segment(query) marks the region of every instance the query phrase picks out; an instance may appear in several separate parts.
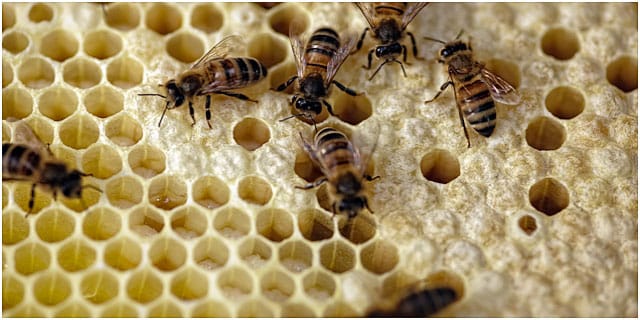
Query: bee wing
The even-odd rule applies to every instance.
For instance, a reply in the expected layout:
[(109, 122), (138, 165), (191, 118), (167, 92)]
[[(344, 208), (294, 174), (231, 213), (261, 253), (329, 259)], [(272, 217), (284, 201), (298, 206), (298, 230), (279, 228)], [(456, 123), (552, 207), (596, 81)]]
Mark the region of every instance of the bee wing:
[(351, 146), (355, 159), (355, 164), (363, 175), (370, 159), (377, 146), (380, 134), (380, 125), (376, 122), (371, 122), (366, 124), (362, 123), (359, 130), (353, 133), (351, 139)]
[(224, 58), (234, 48), (241, 46), (243, 42), (241, 37), (236, 35), (232, 35), (224, 38), (215, 45), (196, 62), (191, 68), (192, 69), (196, 68), (209, 61), (220, 59)]
[(331, 83), (337, 72), (355, 46), (357, 41), (357, 34), (350, 33), (346, 35), (337, 51), (329, 62), (327, 66), (327, 75), (325, 79), (325, 87), (328, 87)]
[(520, 101), (520, 97), (515, 88), (505, 80), (497, 75), (488, 70), (484, 68), (481, 71), (481, 78), (484, 83), (488, 86), (492, 97), (497, 101), (504, 104), (511, 105), (517, 105)]
[(376, 28), (375, 17), (374, 9), (373, 8), (372, 3), (369, 3), (357, 2), (354, 4), (358, 7), (372, 29)]
[(306, 64), (304, 53), (304, 49), (305, 41), (302, 40), (305, 25), (302, 21), (298, 19), (294, 19), (290, 24), (289, 33), (289, 37), (294, 58), (296, 65), (299, 78), (302, 78), (304, 68)]
[(423, 8), (429, 4), (428, 2), (417, 2), (415, 3), (411, 3), (407, 4), (407, 6), (402, 18), (401, 30), (405, 30), (408, 25), (416, 16)]
[(24, 121), (16, 122), (13, 133), (14, 133), (12, 143), (18, 144), (22, 144), (27, 145), (37, 150), (45, 150), (48, 148), (42, 141), (35, 133), (31, 127)]

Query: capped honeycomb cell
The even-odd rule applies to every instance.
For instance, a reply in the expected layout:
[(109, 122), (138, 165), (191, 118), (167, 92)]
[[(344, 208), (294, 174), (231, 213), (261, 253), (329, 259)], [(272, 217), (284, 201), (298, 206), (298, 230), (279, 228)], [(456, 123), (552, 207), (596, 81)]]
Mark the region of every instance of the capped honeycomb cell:
[(171, 280), (170, 289), (171, 287), (171, 293), (178, 298), (184, 300), (190, 300), (202, 298), (207, 294), (209, 286), (207, 278), (205, 275), (193, 268), (187, 267), (175, 274)]
[(500, 59), (489, 59), (485, 65), (486, 69), (499, 76), (505, 80), (515, 88), (517, 89), (520, 87), (521, 79), (521, 73), (518, 65), (512, 62)]
[(14, 276), (3, 273), (2, 278), (2, 307), (3, 311), (14, 307), (22, 302), (24, 295), (25, 289), (23, 283)]
[(374, 237), (376, 232), (376, 228), (375, 221), (371, 217), (366, 215), (366, 213), (361, 213), (354, 218), (348, 219), (341, 219), (339, 222), (339, 231), (342, 236), (351, 242), (355, 244), (363, 243)]
[(284, 272), (277, 270), (273, 270), (263, 274), (260, 280), (261, 291), (263, 296), (275, 302), (281, 302), (285, 301), (291, 297), (295, 290), (295, 283), (291, 276)]
[(558, 213), (564, 209), (569, 205), (569, 194), (567, 188), (562, 183), (555, 179), (549, 177), (541, 180), (532, 185), (529, 190), (529, 200), (531, 205), (539, 211), (549, 216), (552, 216)]
[(580, 49), (580, 45), (578, 37), (573, 31), (561, 27), (559, 28), (553, 28), (546, 31), (541, 40), (541, 48), (544, 53), (559, 60), (567, 60), (572, 58)]
[(360, 253), (360, 260), (364, 268), (376, 274), (383, 274), (392, 270), (399, 262), (398, 248), (390, 242), (379, 240), (365, 246)]
[(45, 34), (41, 40), (40, 47), (40, 52), (44, 55), (56, 61), (61, 62), (66, 60), (76, 55), (78, 51), (79, 44), (78, 41), (71, 30), (58, 29)]
[(98, 139), (100, 134), (98, 125), (92, 118), (85, 115), (76, 115), (67, 119), (60, 125), (58, 133), (62, 142), (67, 146), (76, 149), (85, 149), (96, 142)]
[(73, 232), (75, 228), (75, 219), (68, 211), (55, 208), (51, 209), (48, 209), (37, 216), (37, 219), (35, 225), (36, 232), (41, 240), (48, 242), (57, 242), (68, 238)]
[(200, 267), (206, 270), (213, 270), (224, 266), (227, 262), (229, 258), (229, 249), (220, 239), (209, 237), (199, 241), (195, 246), (192, 254), (194, 262)]
[(606, 76), (609, 83), (626, 93), (636, 90), (638, 86), (638, 82), (637, 75), (638, 75), (637, 58), (627, 56), (623, 56), (614, 60), (607, 65), (606, 72)]
[(370, 100), (364, 95), (352, 96), (345, 93), (340, 90), (336, 90), (334, 95), (335, 99), (333, 106), (333, 110), (339, 119), (350, 124), (357, 125), (372, 116), (372, 105)]
[(93, 115), (100, 118), (107, 118), (123, 110), (124, 106), (124, 99), (123, 94), (107, 85), (101, 85), (89, 90), (84, 97), (83, 102), (87, 111)]
[(320, 301), (325, 301), (331, 297), (332, 297), (336, 289), (336, 285), (335, 281), (332, 276), (325, 272), (319, 270), (315, 270), (305, 275), (302, 281), (305, 293), (309, 296)]
[(163, 293), (163, 284), (162, 279), (151, 270), (149, 269), (135, 271), (128, 280), (126, 286), (127, 296), (136, 301), (142, 303), (147, 303), (155, 300)]
[(163, 215), (157, 210), (150, 206), (141, 206), (132, 211), (129, 217), (129, 229), (143, 237), (153, 236), (159, 233), (163, 230), (165, 224)]
[(133, 3), (112, 3), (105, 7), (106, 12), (104, 16), (106, 24), (110, 27), (120, 30), (125, 31), (131, 30), (136, 28), (140, 23), (140, 10), (138, 5)]
[[(2, 239), (3, 245), (10, 245), (18, 243), (23, 240), (27, 238), (30, 232), (29, 225), (25, 217), (24, 213), (14, 210), (6, 210), (2, 209)], [(5, 198), (4, 193), (3, 195), (3, 201)]]
[(522, 215), (518, 220), (518, 225), (521, 230), (528, 235), (532, 235), (537, 229), (538, 228), (536, 219), (533, 216), (529, 215)]
[(3, 35), (2, 42), (2, 47), (13, 54), (18, 54), (27, 48), (29, 44), (29, 38), (23, 33), (18, 31), (14, 31)]
[(270, 68), (285, 60), (289, 47), (284, 41), (269, 33), (261, 33), (251, 37), (247, 45), (247, 51), (248, 55), (257, 59), (261, 62), (268, 68)]
[(48, 306), (56, 305), (64, 301), (70, 296), (72, 291), (71, 282), (65, 275), (59, 272), (53, 271), (42, 274), (36, 278), (33, 284), (33, 293), (37, 301)]
[(107, 207), (100, 206), (92, 209), (83, 215), (82, 227), (84, 235), (93, 240), (106, 240), (111, 238), (117, 234), (120, 230), (122, 225), (121, 218), (117, 212)]
[(337, 273), (342, 273), (352, 269), (355, 265), (356, 261), (356, 254), (351, 246), (340, 240), (334, 240), (324, 244), (321, 248), (319, 252), (321, 264), (330, 271)]
[(125, 302), (119, 301), (114, 303), (103, 309), (99, 317), (108, 318), (134, 318), (139, 316), (138, 312), (134, 306)]
[(33, 102), (32, 98), (26, 90), (15, 87), (4, 89), (2, 91), (2, 101), (3, 109), (2, 107), (3, 120), (11, 118), (21, 119), (26, 117), (32, 113)]
[(37, 3), (32, 6), (28, 14), (29, 20), (36, 23), (40, 22), (51, 21), (54, 13), (52, 8), (48, 4), (42, 3)]
[(312, 309), (308, 306), (302, 303), (289, 303), (282, 306), (281, 316), (288, 318), (312, 318), (316, 316)]
[(249, 295), (253, 290), (253, 278), (245, 269), (237, 266), (232, 266), (227, 268), (226, 268), (219, 273), (217, 281), (217, 285), (221, 292), (229, 299), (237, 299)]
[(83, 43), (83, 49), (88, 55), (98, 59), (106, 59), (114, 56), (122, 50), (122, 39), (116, 32), (105, 29), (103, 30), (98, 30), (92, 31), (86, 34)]
[(88, 308), (82, 302), (78, 301), (73, 301), (68, 303), (63, 307), (58, 310), (54, 313), (53, 317), (60, 318), (88, 318), (92, 317), (92, 315)]
[(96, 259), (96, 253), (95, 249), (88, 245), (87, 242), (80, 239), (72, 239), (64, 244), (57, 252), (57, 257), (58, 263), (65, 271), (74, 272), (86, 269), (94, 263)]
[(334, 233), (334, 223), (332, 217), (321, 210), (313, 209), (307, 209), (297, 214), (298, 227), (304, 238), (311, 241), (318, 241), (331, 238)]
[(553, 115), (560, 119), (571, 119), (583, 112), (585, 105), (585, 100), (583, 94), (574, 87), (566, 86), (561, 86), (555, 88), (548, 93), (545, 99), (545, 106)]
[(198, 37), (190, 33), (182, 32), (170, 36), (166, 44), (166, 50), (169, 55), (180, 62), (187, 63), (193, 63), (205, 54), (205, 47), (202, 40)]
[(79, 57), (65, 63), (63, 67), (63, 78), (65, 82), (75, 87), (82, 89), (90, 88), (97, 85), (102, 80), (102, 72), (99, 66), (96, 62), (85, 58)]
[(251, 228), (250, 217), (243, 211), (234, 207), (228, 207), (218, 211), (215, 217), (213, 223), (214, 228), (223, 236), (229, 238), (239, 238), (248, 234)]
[(121, 177), (117, 177), (108, 182), (104, 191), (111, 205), (123, 209), (129, 208), (141, 202), (142, 201), (143, 191), (142, 186), (138, 180), (127, 176), (123, 176)]
[(192, 191), (195, 202), (204, 207), (210, 209), (214, 209), (226, 204), (229, 201), (230, 191), (226, 183), (216, 177), (210, 176), (203, 176), (198, 178), (193, 185), (193, 191)]
[(353, 309), (353, 307), (346, 303), (341, 301), (337, 301), (328, 305), (324, 310), (322, 316), (328, 318), (351, 318), (360, 316), (360, 314)]
[(124, 237), (118, 238), (120, 239), (111, 240), (104, 249), (104, 262), (108, 265), (117, 270), (128, 270), (137, 267), (140, 263), (142, 256), (142, 249), (137, 241)]
[(556, 150), (562, 146), (566, 139), (566, 129), (557, 121), (547, 117), (538, 117), (530, 122), (526, 130), (526, 140), (528, 145), (538, 150)]
[(298, 5), (291, 3), (280, 5), (270, 11), (270, 15), (268, 19), (270, 25), (273, 30), (288, 37), (289, 35), (289, 29), (292, 21), (295, 20), (299, 21), (303, 25), (302, 31), (306, 30), (310, 24), (309, 18), (305, 11), (301, 9)]
[(175, 176), (163, 175), (165, 176), (158, 176), (151, 180), (148, 191), (148, 198), (149, 202), (158, 208), (165, 210), (170, 210), (185, 203), (187, 199), (187, 186), (179, 177)]
[(165, 35), (173, 32), (181, 27), (182, 23), (182, 16), (179, 10), (174, 5), (163, 3), (156, 3), (147, 10), (145, 24), (150, 29), (161, 35)]
[(275, 316), (274, 312), (269, 305), (261, 300), (252, 299), (254, 300), (249, 300), (244, 302), (238, 307), (237, 316), (244, 318), (269, 318)]
[(3, 32), (6, 29), (10, 28), (15, 24), (16, 20), (16, 15), (14, 7), (11, 5), (7, 5), (3, 3), (2, 6), (2, 28)]
[(154, 241), (148, 251), (149, 258), (153, 266), (162, 271), (171, 271), (177, 269), (185, 263), (187, 254), (186, 250), (183, 244), (171, 238), (162, 238)]
[(38, 99), (38, 105), (40, 112), (45, 116), (55, 121), (59, 121), (68, 117), (77, 110), (78, 104), (78, 99), (75, 93), (71, 90), (64, 87), (55, 87), (46, 90)]
[(232, 316), (227, 306), (223, 303), (219, 301), (213, 300), (208, 300), (202, 302), (198, 304), (192, 309), (191, 313), (191, 317), (198, 318), (228, 318)]
[(303, 241), (293, 240), (294, 241), (289, 241), (280, 246), (278, 255), (280, 263), (288, 270), (294, 272), (300, 272), (310, 267), (312, 263), (313, 257), (312, 249)]
[(191, 239), (199, 237), (206, 231), (207, 225), (207, 219), (201, 210), (195, 207), (190, 206), (176, 211), (171, 217), (171, 227), (173, 231), (183, 239)]
[(14, 76), (13, 71), (13, 67), (7, 62), (3, 59), (2, 62), (2, 87), (3, 89), (12, 83)]
[(147, 316), (151, 318), (161, 318), (159, 317), (168, 318), (175, 318), (182, 317), (182, 311), (180, 307), (173, 302), (167, 300), (161, 302), (150, 308)]
[(20, 245), (14, 252), (15, 269), (19, 274), (28, 275), (48, 269), (51, 263), (51, 256), (49, 250), (44, 246), (38, 243), (33, 242)]
[(263, 121), (253, 118), (246, 118), (235, 125), (233, 132), (234, 141), (247, 150), (254, 151), (270, 140), (270, 131)]
[(107, 78), (110, 83), (115, 86), (127, 90), (142, 83), (144, 69), (141, 63), (134, 59), (126, 56), (122, 56), (117, 58), (107, 65)]
[(122, 160), (118, 152), (108, 145), (100, 144), (92, 144), (82, 156), (82, 169), (84, 173), (91, 174), (98, 179), (106, 179), (116, 174), (122, 170)]
[(224, 16), (219, 7), (216, 5), (209, 3), (201, 3), (193, 7), (191, 14), (191, 26), (202, 31), (206, 33), (212, 33), (219, 30), (223, 26), (224, 22)]
[(119, 291), (119, 283), (117, 277), (111, 272), (107, 270), (96, 270), (85, 274), (80, 283), (80, 291), (84, 299), (86, 299), (95, 304), (99, 304), (104, 303), (116, 297)]
[(241, 259), (250, 267), (254, 269), (264, 266), (268, 261), (272, 255), (270, 246), (260, 238), (252, 238), (245, 239), (242, 243), (238, 248), (238, 253)]
[(434, 149), (422, 157), (420, 164), (420, 169), (422, 174), (427, 180), (443, 184), (447, 184), (457, 178), (460, 174), (460, 165), (458, 159), (449, 151), (441, 149)]
[(258, 213), (256, 220), (256, 228), (259, 233), (266, 238), (272, 241), (279, 242), (290, 237), (293, 232), (293, 223), (291, 215), (286, 211), (279, 209), (267, 209)]

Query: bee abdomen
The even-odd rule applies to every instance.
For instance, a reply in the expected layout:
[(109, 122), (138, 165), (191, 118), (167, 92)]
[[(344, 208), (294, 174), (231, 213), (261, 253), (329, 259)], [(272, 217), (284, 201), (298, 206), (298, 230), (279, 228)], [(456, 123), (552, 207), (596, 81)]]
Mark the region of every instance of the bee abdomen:
[(305, 59), (307, 62), (307, 66), (311, 66), (325, 70), (326, 70), (328, 63), (340, 46), (339, 36), (338, 36), (337, 32), (329, 28), (322, 28), (315, 31), (310, 38), (305, 49)]
[(488, 137), (491, 135), (495, 127), (496, 119), (496, 113), (495, 104), (485, 83), (478, 79), (463, 86), (458, 89), (458, 101), (467, 120), (473, 129), (483, 136)]
[(258, 81), (267, 76), (267, 70), (265, 66), (257, 60), (252, 58), (237, 57), (235, 58), (223, 59), (219, 61), (221, 68), (224, 72), (226, 82), (236, 83), (241, 87)]
[(38, 153), (24, 146), (7, 143), (3, 143), (3, 175), (14, 176), (24, 176), (28, 177), (32, 176), (40, 165), (41, 158)]
[(406, 7), (406, 3), (378, 3), (375, 7), (376, 14), (381, 15), (402, 15), (404, 12)]
[(404, 298), (397, 306), (397, 316), (404, 317), (427, 317), (441, 310), (456, 300), (457, 296), (456, 292), (450, 288), (436, 288), (419, 291)]

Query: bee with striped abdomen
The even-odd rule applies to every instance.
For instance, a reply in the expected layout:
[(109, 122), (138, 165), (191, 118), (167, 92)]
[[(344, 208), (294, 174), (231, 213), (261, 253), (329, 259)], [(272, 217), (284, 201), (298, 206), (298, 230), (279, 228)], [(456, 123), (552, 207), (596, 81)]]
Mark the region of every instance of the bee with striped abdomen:
[[(330, 127), (325, 127), (315, 134), (313, 146), (306, 142), (300, 133), (304, 148), (313, 162), (319, 167), (324, 176), (302, 187), (296, 186), (301, 189), (308, 189), (316, 187), (325, 182), (328, 182), (327, 190), (330, 197), (334, 214), (345, 214), (349, 219), (355, 217), (362, 210), (366, 208), (371, 213), (367, 197), (367, 189), (364, 180), (371, 181), (380, 177), (372, 177), (364, 173), (366, 163), (367, 153), (363, 156), (360, 151), (342, 132)], [(373, 146), (371, 153), (375, 147)]]
[(331, 84), (336, 85), (339, 89), (353, 96), (360, 95), (353, 90), (334, 80), (335, 75), (355, 45), (356, 35), (346, 37), (341, 43), (338, 33), (330, 28), (321, 28), (314, 31), (305, 45), (301, 37), (303, 25), (295, 20), (290, 25), (290, 41), (297, 67), (297, 74), (292, 77), (275, 89), (277, 91), (283, 91), (296, 80), (295, 93), (290, 101), (299, 113), (281, 120), (285, 120), (294, 117), (304, 117), (312, 120), (322, 112), (322, 103), (333, 116), (332, 106), (324, 99), (330, 95)]
[(28, 206), (30, 214), (34, 207), (35, 191), (36, 184), (47, 188), (52, 191), (55, 199), (59, 190), (66, 198), (78, 198), (82, 200), (82, 189), (91, 188), (101, 192), (98, 188), (90, 185), (81, 185), (81, 178), (90, 175), (75, 169), (70, 170), (65, 163), (54, 158), (50, 151), (36, 136), (27, 124), (18, 121), (15, 128), (13, 143), (3, 143), (2, 181), (26, 181), (32, 183), (31, 194)]
[[(370, 29), (373, 37), (379, 42), (375, 49), (371, 49), (368, 54), (368, 63), (366, 69), (371, 69), (372, 57), (374, 51), (377, 58), (385, 60), (378, 67), (369, 79), (373, 79), (382, 66), (390, 62), (396, 62), (400, 65), (404, 75), (406, 78), (406, 72), (402, 63), (397, 59), (402, 53), (403, 61), (407, 62), (407, 47), (399, 42), (405, 37), (405, 30), (409, 24), (416, 16), (428, 3), (406, 3), (399, 2), (395, 3), (355, 3), (366, 19), (370, 27), (365, 29), (357, 44), (356, 51), (362, 47), (364, 38)], [(411, 31), (406, 33), (410, 37), (412, 44), (412, 51), (415, 58), (418, 59), (415, 39)]]
[(444, 44), (444, 48), (440, 49), (438, 62), (444, 64), (448, 72), (449, 80), (442, 85), (438, 93), (431, 99), (424, 102), (429, 103), (437, 99), (444, 90), (450, 85), (454, 85), (454, 93), (459, 115), (469, 147), (470, 143), (469, 137), (463, 117), (466, 118), (472, 128), (481, 135), (488, 137), (492, 134), (496, 123), (496, 112), (495, 101), (509, 105), (516, 105), (520, 102), (520, 98), (515, 88), (505, 80), (485, 68), (483, 64), (475, 60), (470, 43), (459, 40), (462, 30), (454, 41), (448, 42), (426, 37), (424, 38)]
[(446, 287), (425, 289), (413, 291), (404, 297), (390, 310), (375, 310), (368, 313), (366, 317), (402, 317), (421, 318), (428, 317), (440, 311), (458, 299), (457, 294), (453, 289)]
[(210, 106), (211, 102), (210, 94), (222, 94), (243, 100), (256, 101), (240, 93), (233, 92), (228, 90), (239, 89), (252, 85), (267, 77), (267, 69), (261, 62), (254, 58), (242, 57), (226, 57), (231, 49), (238, 46), (241, 41), (240, 36), (230, 36), (223, 39), (198, 60), (192, 67), (175, 78), (170, 80), (163, 85), (166, 91), (166, 95), (156, 94), (139, 94), (139, 96), (158, 96), (166, 99), (166, 104), (158, 125), (159, 127), (167, 110), (182, 106), (187, 99), (193, 126), (195, 122), (193, 100), (197, 96), (206, 96), (205, 108), (207, 125), (211, 128), (210, 120), (211, 116)]

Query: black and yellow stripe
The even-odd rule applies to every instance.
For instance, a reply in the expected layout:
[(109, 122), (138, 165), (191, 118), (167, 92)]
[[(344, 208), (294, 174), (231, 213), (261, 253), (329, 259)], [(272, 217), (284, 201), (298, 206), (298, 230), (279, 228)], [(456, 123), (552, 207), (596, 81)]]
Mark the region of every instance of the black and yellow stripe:
[(23, 145), (20, 145), (8, 143), (3, 143), (3, 178), (27, 178), (32, 177), (34, 173), (38, 172), (41, 165), (41, 156), (35, 151)]
[(493, 133), (496, 122), (496, 112), (495, 103), (486, 84), (481, 79), (480, 75), (476, 74), (468, 83), (461, 83), (456, 87), (458, 103), (471, 127), (483, 136), (488, 137)]
[(306, 61), (305, 75), (315, 73), (326, 74), (328, 64), (334, 56), (340, 46), (339, 36), (337, 32), (329, 28), (321, 28), (313, 32), (305, 48), (305, 63)]

